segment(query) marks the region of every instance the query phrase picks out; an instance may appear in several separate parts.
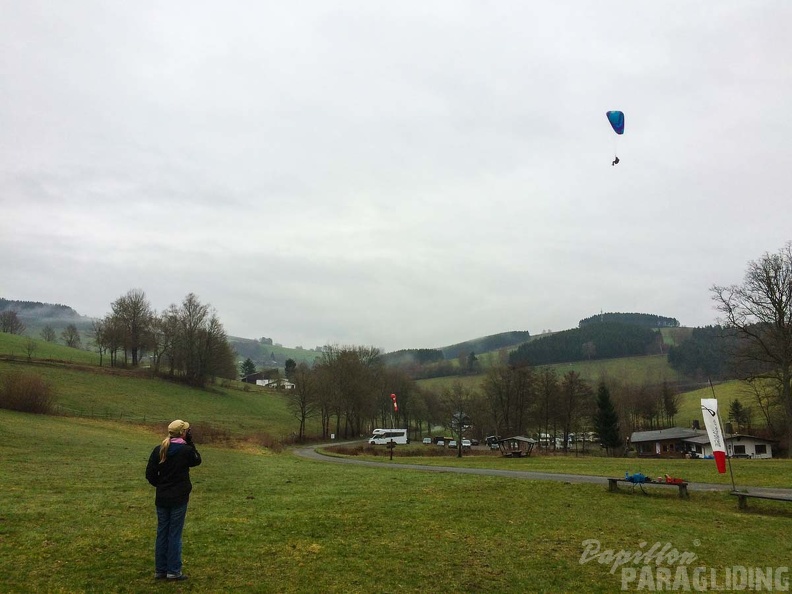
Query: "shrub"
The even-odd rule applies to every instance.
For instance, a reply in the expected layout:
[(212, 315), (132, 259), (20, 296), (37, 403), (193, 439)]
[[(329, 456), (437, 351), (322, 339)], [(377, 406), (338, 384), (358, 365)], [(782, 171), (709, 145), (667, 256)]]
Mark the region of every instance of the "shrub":
[(191, 424), (192, 434), (196, 444), (226, 444), (231, 441), (231, 436), (229, 430), (220, 427), (214, 426), (209, 423), (200, 421)]
[(268, 448), (269, 449), (276, 453), (282, 451), (283, 445), (280, 440), (277, 439), (267, 432), (262, 431), (258, 431), (248, 438), (249, 441), (259, 446)]
[(54, 390), (50, 383), (39, 376), (31, 373), (13, 372), (5, 375), (0, 382), (0, 408), (37, 414), (52, 414), (56, 398)]

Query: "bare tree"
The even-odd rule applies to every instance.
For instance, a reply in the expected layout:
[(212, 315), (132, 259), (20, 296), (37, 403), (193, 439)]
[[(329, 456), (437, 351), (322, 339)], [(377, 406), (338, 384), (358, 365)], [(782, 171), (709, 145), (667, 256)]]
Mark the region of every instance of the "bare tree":
[(337, 346), (326, 346), (317, 367), (321, 378), (323, 415), (328, 423), (325, 430), (329, 430), (329, 417), (335, 417), (335, 434), (346, 437), (362, 435), (364, 425), (376, 418), (378, 399), (371, 396), (381, 394), (382, 386), (379, 380), (381, 365), (379, 350), (373, 347), (349, 346)]
[(112, 315), (107, 315), (102, 322), (101, 332), (99, 336), (104, 348), (110, 357), (110, 364), (113, 368), (118, 365), (118, 353), (123, 347), (125, 336), (125, 330), (119, 319)]
[(529, 366), (505, 366), (490, 367), (482, 383), (482, 388), (495, 434), (523, 435), (531, 425), (530, 416), (536, 410), (537, 381), (533, 369)]
[(298, 440), (302, 442), (305, 437), (305, 428), (307, 419), (315, 415), (318, 411), (320, 405), (317, 398), (318, 384), (316, 375), (306, 363), (300, 363), (293, 371), (293, 379), (295, 386), (293, 390), (289, 390), (287, 406), (299, 422), (299, 427)]
[(26, 349), (27, 357), (28, 361), (31, 361), (33, 355), (37, 348), (37, 342), (31, 338), (28, 338), (26, 344)]
[(441, 398), (446, 417), (445, 424), (455, 437), (457, 444), (457, 457), (462, 457), (462, 438), (474, 422), (469, 415), (469, 410), (471, 402), (475, 397), (474, 392), (464, 387), (460, 382), (456, 381), (451, 388), (444, 388)]
[[(760, 259), (749, 262), (743, 283), (739, 285), (723, 286), (713, 286), (711, 290), (717, 308), (724, 317), (725, 325), (735, 330), (738, 339), (734, 357), (744, 378), (750, 380), (764, 379), (774, 385), (786, 414), (787, 424), (792, 417), (792, 242), (788, 242), (775, 254), (765, 253)], [(787, 434), (792, 447), (792, 431), (787, 427)]]
[(102, 366), (103, 362), (103, 356), (106, 350), (106, 347), (104, 339), (105, 321), (95, 319), (92, 323), (91, 332), (93, 336), (93, 341), (99, 355), (99, 365)]
[(146, 340), (150, 335), (151, 323), (153, 316), (150, 305), (143, 291), (138, 289), (132, 289), (112, 303), (111, 307), (113, 315), (124, 329), (124, 349), (131, 354), (133, 367), (138, 365), (140, 352), (146, 348)]
[(593, 391), (590, 385), (580, 378), (580, 374), (574, 371), (570, 371), (563, 375), (560, 388), (560, 408), (563, 433), (563, 449), (567, 453), (571, 433), (579, 428), (583, 418), (592, 416)]
[(0, 313), (0, 332), (20, 335), (24, 333), (26, 329), (25, 325), (19, 317), (17, 312), (14, 310), (8, 310)]
[(45, 325), (41, 332), (42, 338), (47, 342), (54, 342), (56, 338), (56, 334), (54, 329), (50, 325)]
[(202, 304), (194, 294), (190, 293), (185, 297), (180, 308), (171, 306), (162, 319), (162, 325), (158, 326), (158, 331), (175, 334), (167, 338), (168, 344), (158, 348), (168, 348), (171, 375), (180, 374), (190, 385), (203, 386), (215, 377), (235, 379), (237, 375), (234, 353), (227, 340), (227, 335), (214, 310), (208, 305)]
[(61, 332), (61, 337), (66, 345), (73, 348), (80, 348), (81, 343), (81, 339), (80, 334), (75, 324), (70, 324)]
[[(554, 448), (557, 424), (560, 418), (560, 410), (558, 404), (560, 392), (560, 386), (557, 373), (553, 368), (545, 367), (540, 369), (537, 375), (537, 403), (539, 422), (540, 426), (543, 430), (546, 437), (552, 435)], [(545, 440), (544, 445), (549, 448), (550, 442)], [(540, 438), (540, 445), (543, 443)]]

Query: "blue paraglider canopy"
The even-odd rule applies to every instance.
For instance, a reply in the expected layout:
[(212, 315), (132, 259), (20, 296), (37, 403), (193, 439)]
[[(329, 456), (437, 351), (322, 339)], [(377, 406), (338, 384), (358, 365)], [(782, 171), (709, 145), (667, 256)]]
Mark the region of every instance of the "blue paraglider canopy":
[(608, 111), (606, 115), (613, 129), (617, 134), (621, 135), (624, 133), (625, 123), (625, 119), (623, 111)]

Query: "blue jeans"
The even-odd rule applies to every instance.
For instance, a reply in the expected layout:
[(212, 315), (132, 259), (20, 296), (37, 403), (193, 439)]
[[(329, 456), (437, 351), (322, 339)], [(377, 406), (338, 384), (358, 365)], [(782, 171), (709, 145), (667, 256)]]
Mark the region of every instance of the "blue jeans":
[(187, 503), (180, 506), (172, 507), (156, 507), (158, 522), (155, 550), (155, 572), (160, 573), (166, 573), (172, 575), (177, 575), (181, 573), (182, 561), (182, 535), (187, 509)]

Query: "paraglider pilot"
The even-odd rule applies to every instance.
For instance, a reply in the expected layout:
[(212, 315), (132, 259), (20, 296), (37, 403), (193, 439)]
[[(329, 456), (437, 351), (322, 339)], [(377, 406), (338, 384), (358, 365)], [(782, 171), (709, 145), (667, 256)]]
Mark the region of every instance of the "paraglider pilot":
[(615, 158), (613, 162), (612, 161), (612, 166), (614, 166), (619, 163), (619, 159), (618, 156), (615, 156)]

